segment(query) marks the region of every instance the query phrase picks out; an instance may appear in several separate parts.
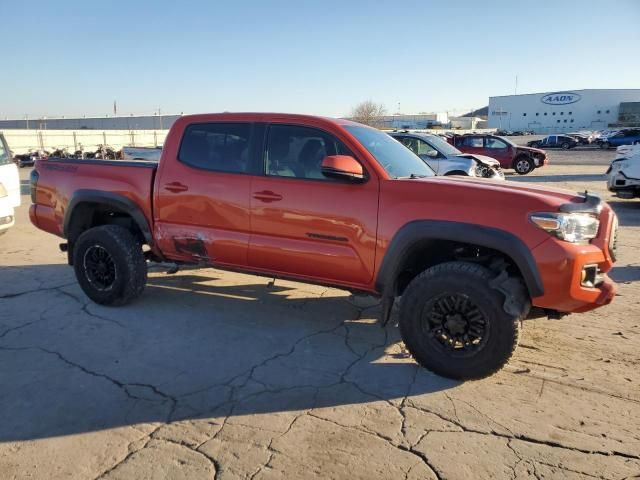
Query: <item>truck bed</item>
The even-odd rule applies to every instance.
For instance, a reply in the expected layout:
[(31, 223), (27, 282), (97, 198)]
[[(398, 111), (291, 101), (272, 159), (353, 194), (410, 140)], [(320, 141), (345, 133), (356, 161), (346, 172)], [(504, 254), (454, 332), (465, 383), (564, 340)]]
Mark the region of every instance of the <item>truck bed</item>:
[(51, 158), (36, 161), (33, 177), (37, 177), (37, 186), (33, 194), (33, 204), (30, 214), (32, 222), (40, 228), (50, 233), (65, 237), (64, 226), (65, 212), (74, 195), (81, 191), (85, 194), (91, 191), (103, 196), (110, 193), (122, 195), (137, 205), (145, 216), (149, 224), (152, 225), (152, 195), (154, 179), (158, 163), (153, 161), (134, 161), (91, 159), (72, 159)]

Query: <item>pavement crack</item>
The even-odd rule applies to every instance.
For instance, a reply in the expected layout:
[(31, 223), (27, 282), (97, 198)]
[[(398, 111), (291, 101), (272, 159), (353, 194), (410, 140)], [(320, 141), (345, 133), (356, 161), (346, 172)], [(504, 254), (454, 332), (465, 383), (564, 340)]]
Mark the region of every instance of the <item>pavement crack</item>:
[(32, 289), (21, 292), (12, 293), (0, 295), (0, 299), (7, 299), (14, 298), (35, 293), (46, 291), (56, 290), (68, 286), (74, 285), (77, 283), (75, 282), (68, 283), (52, 287), (40, 288)]
[(569, 446), (550, 440), (543, 440), (517, 433), (513, 433), (507, 434), (494, 431), (495, 430), (487, 431), (479, 430), (468, 427), (458, 420), (451, 419), (439, 413), (417, 405), (411, 404), (409, 406), (418, 410), (436, 415), (443, 420), (458, 426), (463, 432), (451, 432), (454, 433), (473, 433), (481, 435), (498, 437), (507, 439), (516, 440), (537, 445), (541, 445), (582, 453), (589, 455), (614, 456), (634, 460), (640, 460), (640, 455), (631, 454), (614, 450), (608, 451), (592, 450)]
[(426, 455), (412, 447), (396, 443), (389, 437), (362, 427), (363, 426), (352, 426), (341, 424), (337, 422), (314, 414), (310, 412), (308, 415), (319, 420), (332, 424), (341, 428), (350, 429), (362, 433), (373, 436), (385, 442), (395, 448), (408, 453), (417, 457), (435, 476), (439, 480), (443, 478), (441, 473), (433, 466)]
[(135, 383), (123, 383), (112, 377), (103, 373), (97, 372), (89, 369), (77, 363), (72, 361), (57, 351), (49, 350), (42, 347), (27, 347), (37, 349), (45, 353), (55, 356), (64, 363), (89, 375), (106, 380), (121, 389), (130, 399), (139, 400), (150, 401), (148, 398), (137, 396), (130, 391), (130, 387), (139, 387), (148, 388), (163, 399), (163, 401), (169, 401), (171, 406), (166, 422), (170, 423), (177, 405), (177, 400), (172, 396), (163, 392), (153, 385), (149, 384)]

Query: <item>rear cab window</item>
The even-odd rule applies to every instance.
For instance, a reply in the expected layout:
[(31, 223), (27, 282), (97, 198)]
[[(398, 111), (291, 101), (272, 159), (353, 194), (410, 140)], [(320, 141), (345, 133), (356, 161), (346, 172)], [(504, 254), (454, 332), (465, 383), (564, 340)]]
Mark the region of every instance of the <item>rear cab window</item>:
[(183, 136), (178, 155), (178, 160), (182, 163), (195, 168), (220, 172), (237, 173), (250, 173), (251, 167), (251, 160), (250, 156), (252, 123), (200, 123), (188, 125)]

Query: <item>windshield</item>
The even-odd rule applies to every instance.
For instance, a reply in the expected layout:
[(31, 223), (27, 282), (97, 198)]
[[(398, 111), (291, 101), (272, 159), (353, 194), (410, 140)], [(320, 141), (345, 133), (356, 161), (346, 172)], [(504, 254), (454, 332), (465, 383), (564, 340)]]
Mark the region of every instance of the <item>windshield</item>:
[(435, 172), (417, 156), (399, 142), (387, 134), (373, 128), (362, 126), (350, 126), (344, 126), (376, 159), (389, 175), (395, 178), (408, 177), (412, 175), (419, 176), (435, 176)]
[(5, 165), (13, 162), (12, 161), (10, 154), (3, 136), (1, 134), (0, 137), (0, 165)]
[(500, 139), (509, 145), (514, 147), (516, 146), (513, 142), (506, 138), (502, 136), (498, 136), (496, 137)]
[(433, 147), (446, 156), (453, 155), (458, 155), (462, 153), (461, 151), (456, 148), (440, 137), (433, 135), (429, 135), (424, 137)]

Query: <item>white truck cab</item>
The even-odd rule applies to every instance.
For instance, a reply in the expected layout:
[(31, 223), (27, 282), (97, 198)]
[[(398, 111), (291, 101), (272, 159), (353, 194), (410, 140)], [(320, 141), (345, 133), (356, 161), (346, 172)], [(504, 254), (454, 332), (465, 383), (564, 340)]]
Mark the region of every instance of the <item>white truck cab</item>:
[(618, 147), (616, 151), (616, 156), (607, 171), (608, 180), (608, 189), (613, 192), (619, 197), (628, 199), (640, 196), (640, 144), (634, 145), (626, 145)]
[(20, 180), (17, 166), (14, 162), (4, 136), (0, 132), (0, 235), (6, 232), (15, 222), (15, 216), (14, 209), (20, 206), (21, 199), (20, 184)]

